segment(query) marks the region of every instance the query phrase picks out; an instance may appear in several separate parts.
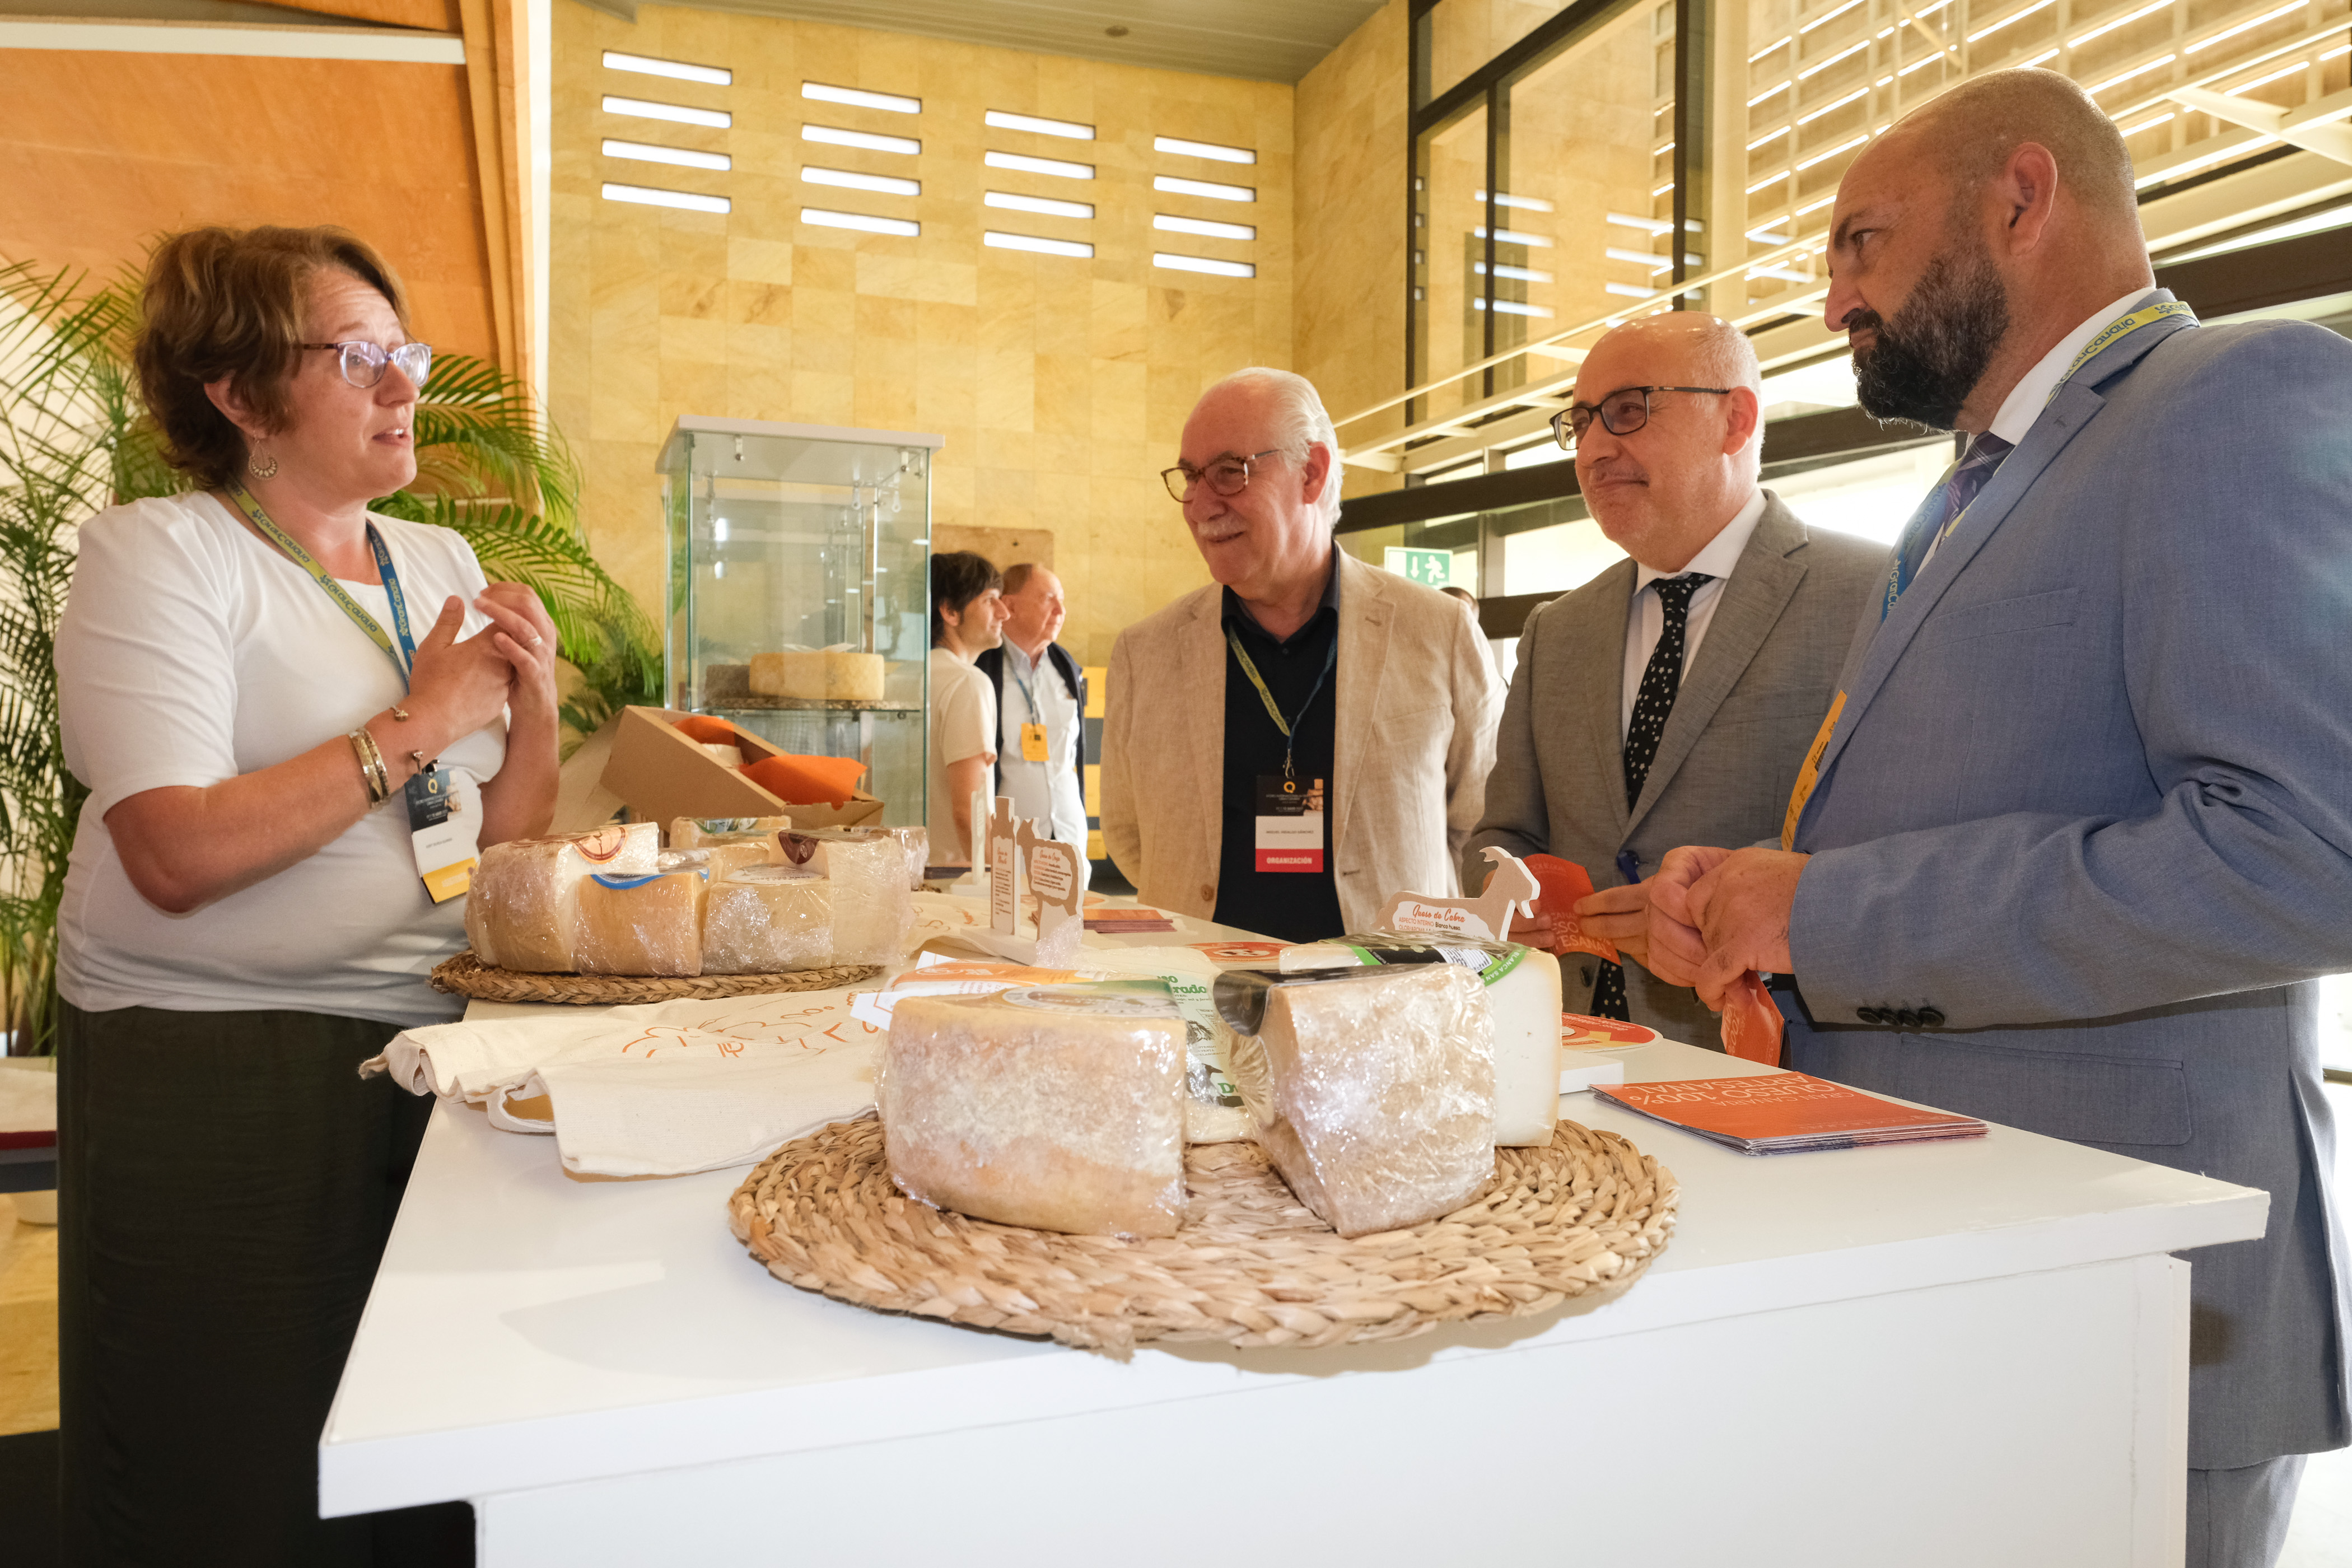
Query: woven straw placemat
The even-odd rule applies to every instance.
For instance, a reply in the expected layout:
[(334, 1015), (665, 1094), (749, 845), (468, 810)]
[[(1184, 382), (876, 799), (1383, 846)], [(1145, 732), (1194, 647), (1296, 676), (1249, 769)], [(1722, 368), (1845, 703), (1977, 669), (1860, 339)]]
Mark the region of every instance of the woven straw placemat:
[(1040, 1232), (931, 1209), (898, 1194), (887, 1172), (881, 1123), (868, 1116), (787, 1143), (754, 1170), (730, 1202), (733, 1230), (778, 1279), (852, 1303), (1118, 1352), (1147, 1340), (1220, 1341), (1242, 1347), (1308, 1347), (1411, 1338), (1446, 1321), (1542, 1313), (1568, 1299), (1625, 1289), (1664, 1248), (1673, 1229), (1679, 1186), (1671, 1173), (1621, 1136), (1562, 1121), (1548, 1148), (1499, 1150), (1497, 1179), (1473, 1205), (1412, 1228), (1344, 1240), (1297, 1201), (1253, 1142), (1192, 1146), (1187, 1152), (1187, 1220), (1177, 1237), (1139, 1240)]
[(861, 984), (877, 978), (884, 971), (877, 965), (840, 965), (802, 972), (674, 977), (519, 973), (482, 964), (470, 949), (441, 963), (431, 973), (431, 984), (446, 993), (490, 1001), (606, 1005), (831, 989)]

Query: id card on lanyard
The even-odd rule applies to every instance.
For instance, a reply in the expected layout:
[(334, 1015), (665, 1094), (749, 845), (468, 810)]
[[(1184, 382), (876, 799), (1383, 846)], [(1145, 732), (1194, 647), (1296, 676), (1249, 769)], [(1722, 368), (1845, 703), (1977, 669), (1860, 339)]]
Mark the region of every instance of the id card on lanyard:
[[(428, 763), (405, 784), (404, 794), (417, 869), (429, 895), (436, 904), (467, 892), (478, 857), (479, 815), (465, 810), (465, 803), (434, 763)], [(226, 489), (231, 500), (259, 533), (314, 580), (356, 626), (392, 661), (406, 690), (416, 648), (404, 595), (389, 549), (372, 521), (365, 531), (392, 612), (398, 644), (329, 572), (297, 541), (274, 521), (241, 481), (232, 480)]]
[(1230, 626), (1225, 635), (1236, 662), (1259, 694), (1266, 712), (1287, 743), (1281, 773), (1256, 775), (1254, 790), (1254, 868), (1262, 873), (1322, 873), (1326, 868), (1327, 782), (1321, 778), (1300, 781), (1294, 772), (1296, 722), (1302, 722), (1335, 668), (1338, 640), (1336, 630), (1322, 669), (1294, 721), (1285, 717), (1259, 670)]
[(1020, 760), (1025, 763), (1045, 763), (1050, 760), (1047, 728), (1030, 683), (1007, 655), (1003, 668), (1013, 678), (1022, 693), (1032, 721), (1019, 725)]

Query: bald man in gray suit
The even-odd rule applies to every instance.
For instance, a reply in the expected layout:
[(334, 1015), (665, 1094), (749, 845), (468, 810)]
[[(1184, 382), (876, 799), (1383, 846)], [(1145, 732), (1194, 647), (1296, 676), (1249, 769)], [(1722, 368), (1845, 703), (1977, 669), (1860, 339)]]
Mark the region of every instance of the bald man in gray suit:
[(1719, 1047), (1719, 1020), (1688, 988), (1668, 984), (1642, 967), (1647, 926), (1639, 882), (1668, 849), (1683, 843), (1751, 843), (1777, 832), (1807, 743), (1829, 705), (1842, 651), (1885, 569), (1885, 548), (1847, 536), (1811, 531), (1769, 491), (1759, 489), (1760, 374), (1749, 342), (1726, 321), (1696, 312), (1674, 312), (1627, 324), (1604, 336), (1581, 363), (1573, 405), (1559, 421), (1564, 443), (1572, 437), (1581, 490), (1601, 529), (1633, 558), (1537, 610), (1523, 631), (1480, 826), (1468, 843), (1465, 886), (1487, 875), (1479, 852), (1491, 844), (1520, 855), (1543, 851), (1583, 866), (1602, 893), (1586, 928), (1612, 937), (1633, 962), (1621, 966), (1576, 958), (1563, 967), (1564, 1004), (1571, 1010), (1633, 1019), (1684, 1042)]

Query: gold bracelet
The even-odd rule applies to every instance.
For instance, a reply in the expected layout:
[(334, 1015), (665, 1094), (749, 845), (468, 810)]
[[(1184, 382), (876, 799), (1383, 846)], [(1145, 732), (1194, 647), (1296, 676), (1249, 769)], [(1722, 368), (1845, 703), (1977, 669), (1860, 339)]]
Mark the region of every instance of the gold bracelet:
[(348, 737), (362, 768), (363, 782), (369, 794), (371, 808), (387, 799), (391, 792), (389, 779), (380, 751), (372, 734), (363, 726), (350, 732)]

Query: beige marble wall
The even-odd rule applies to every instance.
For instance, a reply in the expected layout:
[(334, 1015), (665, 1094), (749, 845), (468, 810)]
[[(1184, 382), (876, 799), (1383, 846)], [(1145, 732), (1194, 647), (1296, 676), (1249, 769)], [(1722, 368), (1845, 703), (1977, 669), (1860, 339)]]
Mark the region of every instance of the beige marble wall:
[[(664, 549), (654, 460), (674, 418), (691, 414), (940, 432), (933, 516), (948, 525), (1049, 530), (1072, 609), (1065, 639), (1084, 661), (1104, 661), (1118, 629), (1207, 578), (1159, 480), (1199, 389), (1244, 364), (1289, 365), (1293, 342), (1292, 89), (1283, 85), (1163, 72), (860, 29), (653, 5), (634, 25), (563, 0), (555, 14), (551, 405), (586, 468), (586, 516), (594, 548), (652, 609), (659, 605)], [(723, 131), (615, 117), (600, 109), (606, 93), (727, 110), (734, 124)], [(604, 156), (606, 136), (730, 153), (735, 167), (720, 174)], [(600, 197), (606, 180), (728, 195), (725, 216), (621, 204)], [(601, 64), (604, 49), (730, 68), (726, 88), (612, 71)], [(883, 195), (802, 184), (803, 163), (919, 179), (919, 196)], [(803, 205), (916, 218), (919, 237), (882, 236), (802, 224)], [(920, 139), (913, 157), (802, 142), (806, 121)], [(919, 116), (804, 100), (803, 79), (921, 99)], [(1033, 255), (982, 246), (985, 227), (1091, 241), (1092, 259)], [(987, 188), (1094, 203), (1091, 222), (983, 207)], [(1096, 164), (1095, 180), (1071, 181), (982, 166), (988, 149)], [(1154, 231), (1158, 211), (1255, 225), (1255, 242), (1204, 239)], [(1092, 142), (984, 127), (989, 109), (1095, 124)], [(1155, 248), (1251, 260), (1255, 278), (1233, 279), (1154, 268)], [(1255, 148), (1258, 163), (1242, 167), (1154, 152), (1155, 135)], [(1156, 174), (1254, 186), (1248, 205), (1155, 193)]]
[[(1406, 0), (1391, 0), (1303, 79), (1297, 89), (1297, 221), (1296, 370), (1315, 382), (1336, 419), (1402, 391), (1406, 315), (1408, 131)], [(1395, 477), (1351, 467), (1343, 495), (1371, 493), (1398, 484)], [(1340, 431), (1343, 441), (1395, 428), (1401, 411)]]

